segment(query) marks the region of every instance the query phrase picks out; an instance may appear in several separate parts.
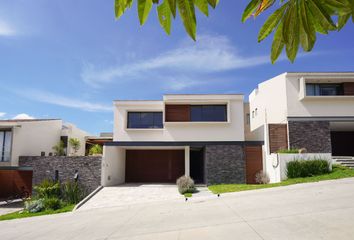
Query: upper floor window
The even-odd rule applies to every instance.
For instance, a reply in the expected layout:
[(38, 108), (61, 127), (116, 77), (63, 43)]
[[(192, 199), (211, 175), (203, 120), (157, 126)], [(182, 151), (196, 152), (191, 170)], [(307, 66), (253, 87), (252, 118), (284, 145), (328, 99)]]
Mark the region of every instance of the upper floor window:
[(0, 130), (0, 162), (4, 162), (10, 161), (11, 155), (11, 148), (12, 136), (12, 132), (8, 130)]
[(192, 123), (193, 122), (226, 122), (227, 120), (227, 110), (226, 105), (191, 105), (191, 110), (190, 114)]
[(306, 95), (309, 96), (332, 96), (343, 95), (343, 85), (341, 84), (315, 84), (309, 83), (307, 84), (306, 85)]
[(250, 113), (247, 113), (246, 116), (246, 124), (249, 125), (250, 123)]
[(128, 112), (128, 128), (144, 129), (155, 128), (163, 128), (163, 121), (162, 112)]

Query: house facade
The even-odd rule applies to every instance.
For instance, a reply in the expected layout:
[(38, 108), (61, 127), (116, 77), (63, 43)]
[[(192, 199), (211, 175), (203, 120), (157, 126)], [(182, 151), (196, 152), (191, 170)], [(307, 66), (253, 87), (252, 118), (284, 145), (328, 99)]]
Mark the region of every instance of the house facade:
[[(110, 186), (130, 182), (175, 182), (177, 178), (183, 175), (191, 176), (198, 183), (212, 184), (217, 183), (245, 183), (249, 176), (262, 169), (262, 141), (257, 136), (245, 130), (247, 115), (244, 110), (244, 95), (164, 95), (161, 101), (114, 101), (114, 123), (113, 142), (105, 144), (102, 163), (102, 186)], [(246, 139), (246, 134), (250, 139)]]
[(47, 156), (53, 154), (53, 146), (57, 145), (62, 140), (65, 145), (65, 150), (68, 155), (73, 151), (68, 143), (68, 139), (72, 138), (76, 138), (80, 139), (81, 147), (76, 155), (84, 155), (85, 151), (85, 136), (89, 135), (75, 126), (76, 125), (65, 123), (59, 119), (25, 119), (23, 120), (0, 120), (0, 166), (11, 166), (15, 167), (19, 165), (19, 156)]
[(259, 84), (257, 88), (249, 95), (250, 107), (250, 113), (251, 131), (263, 133), (264, 137), (266, 155), (277, 152), (279, 149), (304, 148), (310, 153), (329, 153), (335, 156), (354, 156), (354, 73), (322, 73), (285, 73)]

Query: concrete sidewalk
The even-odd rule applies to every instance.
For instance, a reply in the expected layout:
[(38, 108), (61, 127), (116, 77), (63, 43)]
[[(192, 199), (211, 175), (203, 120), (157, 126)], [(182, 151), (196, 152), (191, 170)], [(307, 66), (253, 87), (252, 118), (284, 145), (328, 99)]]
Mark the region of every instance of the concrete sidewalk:
[(0, 216), (3, 215), (14, 212), (19, 211), (23, 209), (23, 201), (21, 200), (16, 200), (10, 203), (2, 202), (0, 202)]
[(330, 239), (341, 240), (352, 240), (354, 235), (354, 207), (352, 203), (354, 198), (354, 178), (331, 181), (294, 185), (290, 186), (237, 193), (224, 194), (219, 197), (202, 198), (186, 202), (182, 199), (173, 199), (157, 202), (102, 208), (95, 208), (84, 211), (0, 222), (1, 240), (14, 239), (64, 239), (151, 239), (155, 240), (160, 239), (242, 239), (291, 240), (295, 239), (304, 240)]

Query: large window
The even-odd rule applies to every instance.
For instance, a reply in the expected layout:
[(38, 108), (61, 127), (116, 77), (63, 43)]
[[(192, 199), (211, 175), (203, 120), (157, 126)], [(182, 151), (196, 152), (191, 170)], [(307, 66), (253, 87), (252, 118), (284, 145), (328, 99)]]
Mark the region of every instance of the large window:
[(227, 120), (227, 110), (226, 105), (192, 105), (191, 108), (191, 121), (194, 122), (226, 122)]
[(0, 162), (6, 162), (11, 160), (11, 148), (12, 136), (12, 132), (8, 130), (0, 130)]
[(306, 95), (309, 96), (332, 96), (343, 95), (343, 85), (341, 84), (313, 84), (309, 83), (307, 84), (306, 85)]
[(163, 128), (163, 125), (162, 112), (128, 112), (128, 128), (142, 129), (157, 128)]

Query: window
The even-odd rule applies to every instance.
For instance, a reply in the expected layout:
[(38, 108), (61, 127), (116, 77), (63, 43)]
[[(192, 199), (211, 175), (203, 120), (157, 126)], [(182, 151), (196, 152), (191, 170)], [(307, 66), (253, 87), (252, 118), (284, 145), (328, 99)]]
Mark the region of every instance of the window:
[(341, 84), (312, 84), (308, 83), (310, 84), (306, 84), (306, 95), (309, 96), (332, 96), (343, 95), (343, 85)]
[(155, 128), (163, 128), (162, 117), (162, 112), (128, 112), (128, 128), (144, 129)]
[(194, 122), (226, 122), (227, 120), (227, 114), (226, 105), (192, 105), (191, 108), (191, 121)]
[(11, 160), (11, 148), (12, 136), (12, 132), (7, 130), (3, 130), (1, 131), (0, 132), (0, 162), (6, 162)]
[(250, 115), (248, 112), (246, 115), (246, 124), (249, 125), (250, 123)]

